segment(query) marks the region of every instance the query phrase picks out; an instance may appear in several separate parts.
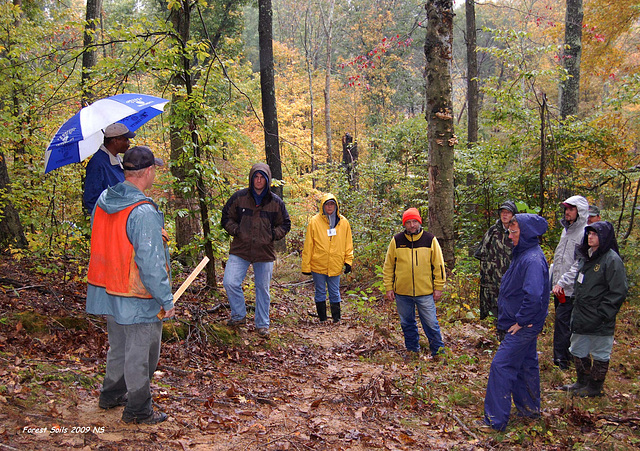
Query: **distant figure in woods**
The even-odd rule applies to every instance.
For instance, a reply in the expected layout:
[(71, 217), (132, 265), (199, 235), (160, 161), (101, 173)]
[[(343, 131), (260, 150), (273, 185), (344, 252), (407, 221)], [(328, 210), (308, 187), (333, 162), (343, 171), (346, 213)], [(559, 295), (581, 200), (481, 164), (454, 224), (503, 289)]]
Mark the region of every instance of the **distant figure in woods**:
[(326, 298), (328, 289), (329, 293), (330, 307), (333, 322), (338, 323), (341, 318), (340, 277), (344, 267), (344, 274), (350, 273), (353, 260), (353, 247), (351, 227), (347, 219), (340, 212), (336, 197), (330, 193), (323, 196), (320, 203), (320, 212), (311, 218), (307, 227), (302, 256), (302, 273), (306, 275), (312, 275), (315, 287), (315, 302), (318, 316), (321, 322), (327, 321)]
[(564, 217), (561, 221), (563, 229), (559, 242), (555, 250), (553, 261), (552, 280), (552, 291), (554, 296), (555, 316), (553, 344), (553, 364), (564, 370), (568, 369), (572, 358), (569, 350), (571, 333), (570, 328), (570, 322), (573, 305), (573, 296), (574, 284), (577, 272), (576, 262), (578, 257), (577, 250), (581, 243), (588, 218), (588, 202), (583, 196), (571, 196), (560, 204), (564, 209)]
[(601, 396), (604, 382), (608, 371), (615, 330), (616, 317), (626, 297), (628, 288), (624, 265), (619, 255), (612, 224), (603, 220), (587, 226), (579, 252), (580, 256), (574, 290), (574, 303), (571, 319), (571, 342), (570, 351), (573, 356), (577, 375), (577, 382), (560, 388), (577, 396), (586, 397)]
[(230, 246), (229, 255), (224, 274), (223, 283), (230, 303), (231, 317), (227, 323), (230, 327), (246, 324), (246, 305), (242, 285), (247, 273), (249, 266), (253, 266), (255, 286), (255, 325), (257, 334), (265, 339), (269, 337), (270, 282), (276, 254), (274, 242), (283, 239), (291, 227), (291, 221), (283, 200), (270, 190), (271, 174), (269, 166), (263, 163), (255, 163), (251, 169), (249, 175), (249, 187), (235, 192), (226, 203), (222, 211), (221, 225), (233, 238)]
[(161, 349), (162, 323), (157, 316), (164, 309), (164, 317), (175, 316), (170, 277), (169, 253), (163, 223), (164, 217), (153, 200), (143, 193), (152, 187), (156, 172), (155, 165), (163, 165), (162, 161), (155, 158), (149, 147), (137, 146), (126, 151), (123, 161), (125, 181), (107, 189), (99, 197), (92, 218), (91, 254), (87, 278), (88, 282), (86, 311), (91, 314), (106, 316), (109, 347), (107, 355), (106, 372), (99, 400), (99, 407), (103, 409), (125, 406), (121, 419), (126, 423), (156, 424), (167, 419), (167, 414), (154, 410), (150, 388), (150, 381), (156, 369)]
[(356, 166), (359, 156), (358, 147), (358, 143), (354, 141), (352, 136), (350, 133), (346, 133), (343, 137), (342, 141), (343, 151), (343, 160), (342, 164), (345, 170), (349, 184), (356, 189), (358, 184)]
[[(480, 318), (483, 319), (491, 315), (497, 320), (498, 314), (498, 308), (497, 301), (501, 279), (509, 267), (513, 245), (508, 233), (508, 225), (514, 214), (518, 213), (515, 203), (511, 201), (505, 201), (498, 210), (499, 218), (487, 231), (474, 255), (476, 259), (480, 260)], [(500, 339), (504, 336), (504, 331), (497, 331)]]
[(83, 203), (86, 210), (90, 216), (93, 211), (97, 199), (104, 190), (109, 187), (125, 181), (124, 171), (122, 165), (122, 161), (119, 155), (125, 153), (130, 145), (130, 139), (137, 135), (128, 129), (124, 124), (119, 123), (115, 123), (108, 126), (104, 129), (104, 141), (98, 150), (89, 161), (86, 168), (86, 174), (84, 184)]
[(436, 236), (423, 230), (421, 217), (417, 208), (409, 208), (403, 213), (402, 220), (405, 230), (393, 237), (388, 247), (383, 270), (383, 280), (386, 296), (391, 301), (395, 300), (406, 347), (409, 352), (420, 352), (419, 333), (416, 320), (416, 307), (424, 331), (428, 339), (432, 357), (445, 350), (437, 318), (435, 302), (440, 300), (446, 280), (445, 266), (442, 252)]
[(496, 353), (491, 365), (484, 405), (484, 422), (496, 430), (504, 431), (509, 420), (512, 400), (521, 416), (533, 418), (540, 416), (540, 375), (537, 351), (537, 338), (544, 325), (548, 310), (549, 298), (549, 280), (548, 265), (544, 254), (539, 244), (539, 237), (547, 231), (548, 225), (544, 218), (531, 214), (516, 214), (509, 223), (509, 233), (514, 245), (511, 264), (502, 279), (498, 301), (498, 329), (508, 331)]

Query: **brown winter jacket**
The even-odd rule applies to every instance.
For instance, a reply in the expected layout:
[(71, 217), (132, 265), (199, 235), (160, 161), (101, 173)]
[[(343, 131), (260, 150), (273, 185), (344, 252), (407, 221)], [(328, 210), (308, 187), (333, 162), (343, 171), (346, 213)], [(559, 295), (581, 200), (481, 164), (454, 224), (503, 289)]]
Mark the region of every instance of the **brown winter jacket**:
[[(271, 172), (267, 164), (257, 163), (251, 169), (249, 176), (249, 187), (235, 192), (224, 206), (222, 212), (221, 225), (233, 238), (229, 253), (251, 262), (267, 262), (276, 260), (274, 241), (282, 239), (290, 231), (291, 223), (284, 201), (269, 190), (271, 182)], [(256, 205), (252, 191), (253, 176), (256, 171), (261, 171), (267, 176), (266, 193), (260, 205)]]

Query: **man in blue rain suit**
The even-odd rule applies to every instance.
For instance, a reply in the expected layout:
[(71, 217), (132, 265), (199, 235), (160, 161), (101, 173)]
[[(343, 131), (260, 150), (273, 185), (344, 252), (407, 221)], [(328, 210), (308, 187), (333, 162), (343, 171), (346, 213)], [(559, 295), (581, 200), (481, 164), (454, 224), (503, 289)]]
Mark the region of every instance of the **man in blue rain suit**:
[(539, 243), (539, 237), (547, 231), (548, 223), (544, 218), (531, 214), (516, 214), (509, 224), (509, 233), (514, 245), (511, 265), (503, 277), (500, 288), (498, 302), (498, 329), (508, 331), (492, 361), (484, 406), (485, 415), (484, 422), (493, 428), (501, 431), (506, 428), (510, 415), (512, 399), (520, 415), (531, 418), (539, 417), (540, 407), (540, 377), (537, 353), (537, 338), (543, 327), (548, 311), (550, 285), (548, 265)]

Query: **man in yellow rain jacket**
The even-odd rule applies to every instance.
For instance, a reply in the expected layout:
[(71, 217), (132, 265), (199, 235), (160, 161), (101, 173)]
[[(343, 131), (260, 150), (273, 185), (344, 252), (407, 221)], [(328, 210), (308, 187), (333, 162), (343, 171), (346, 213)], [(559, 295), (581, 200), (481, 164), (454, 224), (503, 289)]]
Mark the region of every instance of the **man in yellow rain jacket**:
[(350, 273), (353, 260), (353, 247), (351, 227), (347, 219), (339, 213), (339, 209), (336, 197), (332, 194), (325, 194), (321, 201), (321, 211), (310, 220), (307, 228), (302, 258), (302, 274), (313, 276), (315, 287), (315, 301), (318, 315), (321, 322), (327, 321), (326, 302), (326, 294), (328, 289), (333, 323), (339, 322), (341, 317), (340, 276), (344, 269), (345, 274)]
[(443, 255), (436, 237), (422, 229), (422, 219), (417, 208), (410, 208), (404, 212), (402, 220), (405, 231), (395, 235), (389, 245), (383, 269), (383, 280), (387, 298), (391, 301), (395, 300), (404, 336), (406, 349), (411, 352), (420, 352), (419, 335), (415, 311), (417, 307), (421, 323), (429, 342), (430, 352), (434, 356), (445, 350), (436, 314), (435, 302), (440, 300), (446, 279)]

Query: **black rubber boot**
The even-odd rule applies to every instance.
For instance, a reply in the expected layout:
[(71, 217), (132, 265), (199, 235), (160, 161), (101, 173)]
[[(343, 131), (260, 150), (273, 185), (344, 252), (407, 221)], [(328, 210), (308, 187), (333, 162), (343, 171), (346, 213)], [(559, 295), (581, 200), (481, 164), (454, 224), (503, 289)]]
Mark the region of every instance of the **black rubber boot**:
[(326, 302), (316, 302), (316, 307), (319, 319), (321, 322), (325, 322), (327, 319), (327, 317)]
[(609, 361), (603, 361), (593, 360), (593, 363), (591, 371), (591, 376), (587, 386), (574, 392), (574, 396), (585, 397), (596, 397), (603, 396), (602, 388), (608, 371)]
[(337, 323), (340, 322), (341, 318), (341, 304), (339, 303), (330, 303), (331, 315), (332, 315), (333, 323)]
[(559, 388), (559, 389), (563, 391), (574, 392), (583, 388), (587, 387), (590, 380), (592, 363), (590, 355), (584, 358), (579, 358), (574, 355), (574, 362), (576, 370), (577, 375), (577, 379), (575, 383), (565, 385)]

